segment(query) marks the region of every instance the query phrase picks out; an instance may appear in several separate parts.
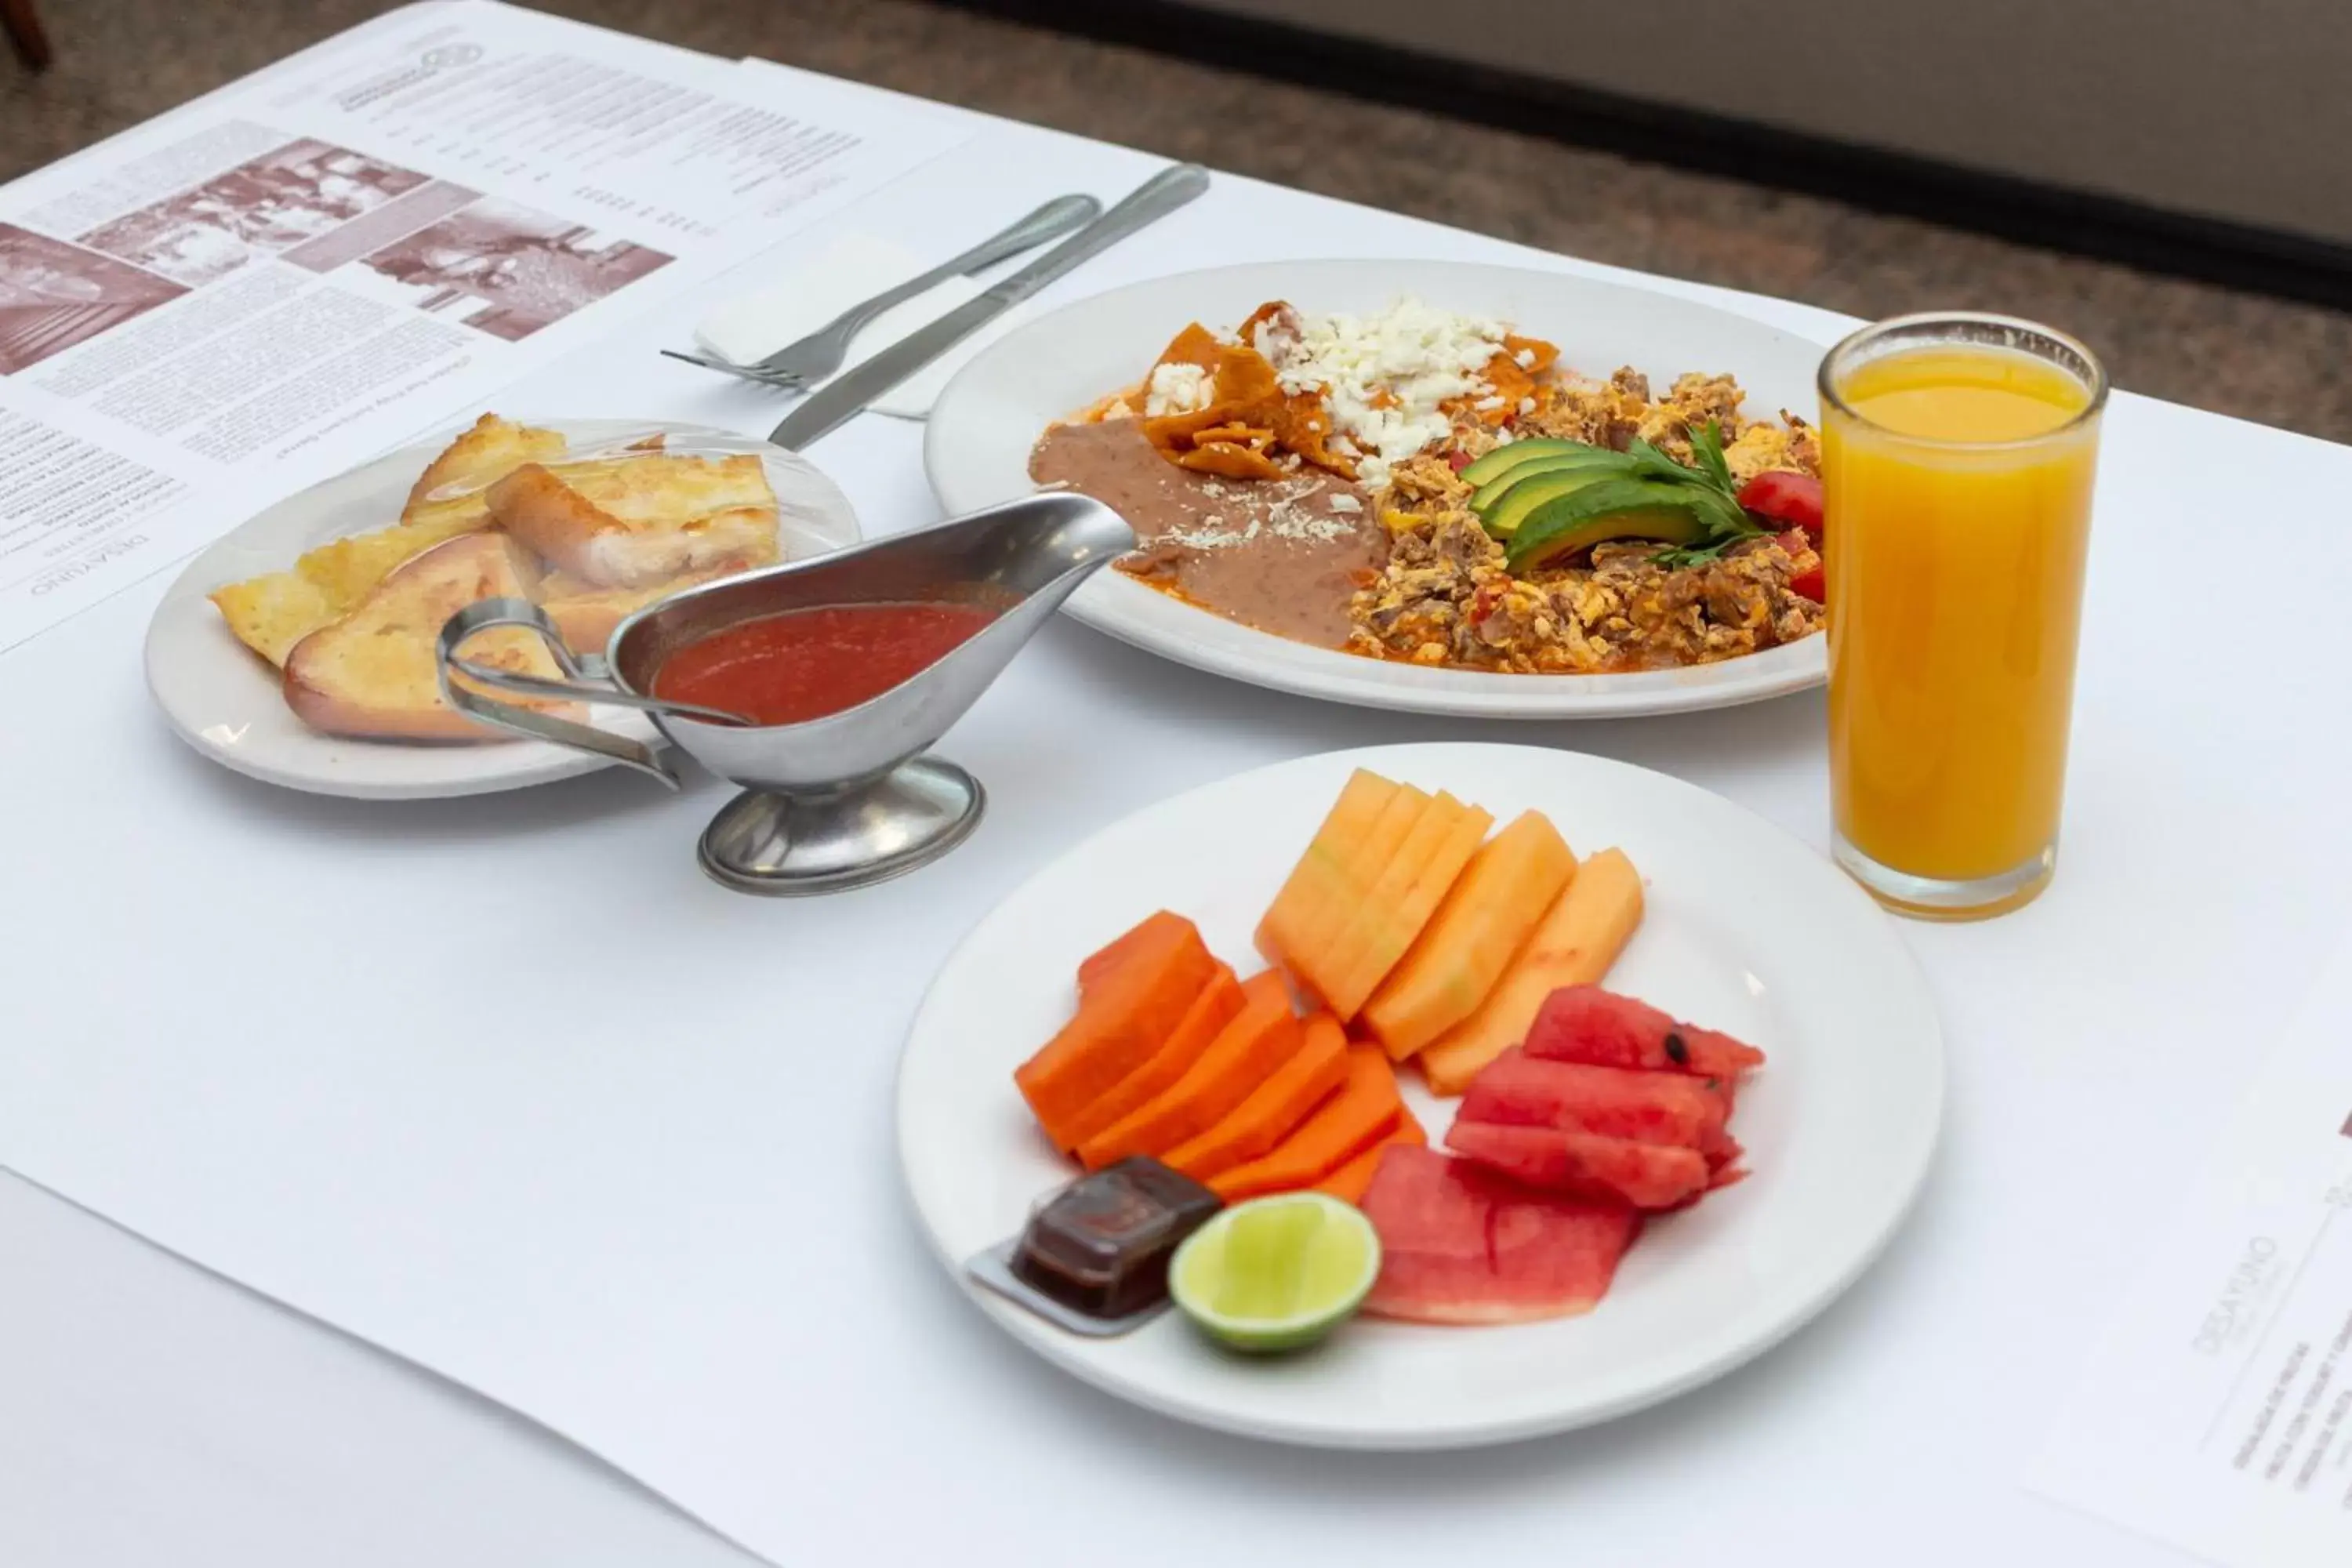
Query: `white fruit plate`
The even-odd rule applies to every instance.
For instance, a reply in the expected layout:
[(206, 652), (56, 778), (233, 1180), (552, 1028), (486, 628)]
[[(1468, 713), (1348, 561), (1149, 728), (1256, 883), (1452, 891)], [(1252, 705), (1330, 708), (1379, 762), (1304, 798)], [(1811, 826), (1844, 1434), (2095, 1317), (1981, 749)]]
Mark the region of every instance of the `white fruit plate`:
[[(898, 1069), (898, 1131), (902, 1171), (930, 1245), (978, 1305), (1024, 1346), (1118, 1396), (1175, 1417), (1253, 1436), (1326, 1447), (1426, 1449), (1509, 1441), (1603, 1421), (1704, 1384), (1768, 1349), (1817, 1313), (1860, 1275), (1902, 1223), (1928, 1170), (1943, 1111), (1944, 1058), (1932, 997), (1894, 924), (1826, 858), (1729, 802), (1663, 774), (1582, 754), (1517, 746), (1432, 743), (1325, 754), (1249, 773), (1159, 804), (1098, 834), (1032, 878), (985, 918), (947, 962), (916, 1017)], [(1439, 1327), (1358, 1319), (1313, 1352), (1272, 1361), (1223, 1354), (1173, 1313), (1120, 1339), (1085, 1339), (965, 1281), (962, 1261), (1020, 1229), (1034, 1201), (1076, 1173), (1039, 1135), (1012, 1082), (1013, 1070), (1069, 1017), (1077, 962), (1156, 909), (1192, 917), (1217, 954), (1246, 973), (1254, 925), (1355, 767), (1481, 805), (1503, 822), (1525, 808), (1547, 812), (1580, 855), (1620, 846), (1646, 879), (1647, 914), (1608, 985), (1760, 1046), (1769, 1060), (1742, 1092), (1734, 1123), (1753, 1174), (1687, 1211), (1654, 1219), (1626, 1258), (1606, 1300), (1587, 1316), (1503, 1327)], [(1407, 1089), (1435, 1143), (1452, 1108)]]

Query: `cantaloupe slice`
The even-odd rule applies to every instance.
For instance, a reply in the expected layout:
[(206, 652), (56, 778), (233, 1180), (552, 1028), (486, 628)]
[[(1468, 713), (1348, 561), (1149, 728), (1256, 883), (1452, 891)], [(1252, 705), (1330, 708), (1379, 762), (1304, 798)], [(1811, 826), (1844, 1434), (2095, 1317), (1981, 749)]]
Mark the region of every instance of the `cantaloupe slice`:
[(1330, 1007), (1344, 1018), (1353, 1018), (1412, 944), (1493, 826), (1493, 815), (1478, 807), (1465, 806), (1442, 793), (1423, 821), (1364, 900), (1361, 911), (1339, 945), (1327, 994)]
[(1234, 1110), (1297, 1049), (1301, 1032), (1281, 974), (1265, 971), (1243, 984), (1244, 1006), (1176, 1082), (1104, 1131), (1076, 1144), (1077, 1158), (1090, 1171), (1135, 1153), (1160, 1155), (1211, 1128)]
[(1448, 793), (1441, 791), (1428, 799), (1377, 875), (1358, 892), (1339, 920), (1302, 958), (1322, 996), (1343, 1019), (1362, 1005), (1360, 995), (1343, 1010), (1339, 992), (1352, 955), (1362, 950), (1381, 921), (1381, 916), (1412, 885), (1416, 870), (1429, 863), (1452, 826), (1467, 809)]
[(1361, 1011), (1361, 1023), (1395, 1060), (1409, 1057), (1474, 1012), (1490, 993), (1506, 966), (1576, 870), (1574, 854), (1542, 814), (1528, 811), (1478, 849), (1413, 944)]
[(1433, 1093), (1444, 1096), (1461, 1094), (1482, 1068), (1523, 1041), (1545, 999), (1557, 988), (1601, 983), (1640, 922), (1643, 907), (1641, 877), (1622, 850), (1612, 848), (1595, 854), (1581, 864), (1477, 1009), (1425, 1047), (1414, 1058)]
[(1347, 1077), (1349, 1044), (1340, 1023), (1329, 1014), (1320, 1012), (1303, 1023), (1299, 1046), (1256, 1089), (1213, 1126), (1162, 1155), (1163, 1163), (1198, 1181), (1264, 1155), (1289, 1134)]
[(1345, 907), (1359, 855), (1371, 826), (1399, 788), (1393, 782), (1360, 768), (1352, 774), (1262, 920), (1256, 932), (1256, 944), (1271, 963), (1281, 963), (1281, 953), (1297, 949), (1311, 926), (1328, 922), (1328, 911)]
[(1430, 805), (1431, 796), (1412, 785), (1399, 784), (1367, 827), (1366, 833), (1328, 898), (1315, 904), (1295, 931), (1285, 935), (1270, 956), (1312, 1000), (1323, 1003), (1331, 947)]

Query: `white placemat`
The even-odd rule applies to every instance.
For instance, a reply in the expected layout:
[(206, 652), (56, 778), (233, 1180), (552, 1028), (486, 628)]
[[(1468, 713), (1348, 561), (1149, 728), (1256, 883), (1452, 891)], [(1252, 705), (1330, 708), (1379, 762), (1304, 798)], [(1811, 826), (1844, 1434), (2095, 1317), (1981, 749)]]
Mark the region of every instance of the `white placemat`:
[[(925, 874), (834, 900), (764, 903), (719, 891), (692, 867), (692, 837), (727, 793), (707, 781), (680, 798), (608, 774), (504, 798), (386, 807), (299, 797), (236, 778), (184, 752), (145, 709), (135, 654), (152, 590), (135, 591), (0, 660), (15, 763), (0, 858), (10, 1013), (0, 1037), (0, 1160), (163, 1244), (528, 1413), (776, 1561), (1065, 1561), (1117, 1545), (1137, 1562), (1415, 1563), (1572, 1544), (1581, 1563), (1817, 1563), (1821, 1542), (1897, 1534), (1920, 1568), (2047, 1559), (2066, 1541), (2138, 1568), (2170, 1560), (2025, 1495), (2019, 1459), (2129, 1258), (2120, 1226), (2174, 1151), (2200, 1148), (2252, 1068), (2227, 1043), (2275, 1029), (2342, 915), (2344, 749), (2325, 618), (2269, 616), (2263, 662), (2181, 657), (2180, 565), (2213, 558), (2215, 521), (2317, 582), (2352, 569), (2352, 535), (2306, 525), (2310, 497), (2352, 482), (2352, 454), (2124, 396), (2110, 423), (2065, 858), (2044, 901), (1993, 926), (1906, 931), (1938, 988), (1956, 1067), (1948, 1147), (1918, 1217), (1880, 1267), (1818, 1325), (1719, 1387), (1582, 1437), (1491, 1453), (1387, 1462), (1281, 1452), (1191, 1433), (1113, 1405), (1006, 1346), (925, 1258), (897, 1189), (887, 1107), (899, 1031), (955, 938), (1047, 855), (1143, 803), (1271, 759), (1375, 742), (1491, 737), (1478, 723), (1368, 714), (1255, 691), (1177, 668), (1064, 623), (1049, 627), (942, 747), (989, 784), (992, 813), (972, 841)], [(1422, 255), (1576, 267), (1495, 241), (1225, 178), (1202, 202), (1063, 281), (1044, 303), (1156, 273), (1286, 254)], [(1811, 698), (1544, 737), (1674, 772), (1822, 841), (1822, 709)], [(914, 245), (948, 216), (976, 230), (1072, 187), (1116, 195), (1153, 161), (1051, 133), (1003, 127), (855, 213), (857, 229)], [(658, 311), (518, 392), (518, 403), (765, 427), (772, 401), (656, 355), (687, 337), (700, 305)], [(912, 428), (867, 419), (815, 448), (877, 532), (932, 516)], [(1663, 285), (1819, 331), (1837, 318), (1690, 285)]]

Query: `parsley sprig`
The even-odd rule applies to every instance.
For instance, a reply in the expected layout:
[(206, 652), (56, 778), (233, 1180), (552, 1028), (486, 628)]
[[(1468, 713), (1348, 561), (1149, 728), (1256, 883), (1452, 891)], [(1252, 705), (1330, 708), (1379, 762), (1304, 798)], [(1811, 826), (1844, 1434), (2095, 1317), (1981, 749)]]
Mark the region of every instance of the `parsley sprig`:
[(1729, 469), (1721, 441), (1719, 425), (1711, 420), (1688, 435), (1694, 461), (1684, 465), (1645, 440), (1635, 439), (1628, 449), (1645, 474), (1686, 484), (1692, 489), (1693, 510), (1708, 531), (1707, 539), (1696, 545), (1666, 547), (1652, 558), (1656, 564), (1671, 570), (1717, 561), (1729, 547), (1767, 532), (1738, 504), (1738, 485)]

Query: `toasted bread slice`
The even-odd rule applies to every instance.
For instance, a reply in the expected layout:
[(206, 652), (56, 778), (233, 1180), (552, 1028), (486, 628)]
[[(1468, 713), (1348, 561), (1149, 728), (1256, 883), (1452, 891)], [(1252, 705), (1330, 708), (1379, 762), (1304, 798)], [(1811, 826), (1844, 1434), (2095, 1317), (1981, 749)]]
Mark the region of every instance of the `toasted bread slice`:
[(491, 521), (482, 489), (435, 502), (422, 500), (438, 488), (465, 482), (483, 487), (526, 461), (561, 454), (566, 439), (556, 432), (527, 427), (487, 415), (435, 459), (413, 488), (400, 523), (331, 542), (304, 553), (291, 569), (226, 585), (209, 595), (236, 637), (275, 665), (282, 667), (291, 647), (308, 635), (350, 614), (395, 567), (453, 537), (487, 529)]
[(575, 652), (601, 652), (621, 622), (638, 609), (681, 590), (749, 568), (746, 563), (733, 563), (688, 574), (645, 587), (604, 588), (560, 571), (549, 574), (540, 584), (541, 607), (560, 626), (567, 646)]
[(351, 613), (395, 567), (453, 537), (487, 529), (489, 522), (487, 508), (478, 504), (470, 516), (451, 511), (414, 523), (404, 523), (331, 542), (302, 555), (291, 569), (225, 585), (209, 595), (236, 637), (272, 663), (283, 667), (289, 649), (303, 637)]
[(237, 638), (274, 665), (283, 667), (288, 652), (305, 637), (337, 619), (343, 608), (316, 584), (297, 571), (283, 571), (227, 584), (208, 595)]
[(561, 570), (602, 587), (644, 587), (732, 561), (763, 564), (776, 559), (777, 502), (756, 454), (714, 459), (664, 455), (551, 468), (538, 463), (524, 464), (490, 488), (488, 500), (496, 521)]
[[(480, 599), (506, 595), (529, 597), (537, 585), (535, 563), (512, 541), (499, 533), (478, 533), (449, 541), (394, 569), (350, 615), (304, 637), (286, 656), (282, 688), (289, 707), (310, 725), (328, 732), (381, 739), (484, 742), (503, 738), (448, 708), (438, 689), (436, 642), (448, 616)], [(520, 628), (500, 628), (478, 636), (466, 649), (468, 659), (553, 679), (562, 673), (538, 637)], [(500, 694), (500, 701), (577, 718), (580, 705)]]
[(461, 484), (478, 491), (527, 462), (546, 462), (562, 455), (568, 442), (559, 432), (522, 426), (488, 412), (430, 463), (411, 489), (402, 521), (413, 521), (420, 510), (449, 503), (431, 500), (435, 490)]

